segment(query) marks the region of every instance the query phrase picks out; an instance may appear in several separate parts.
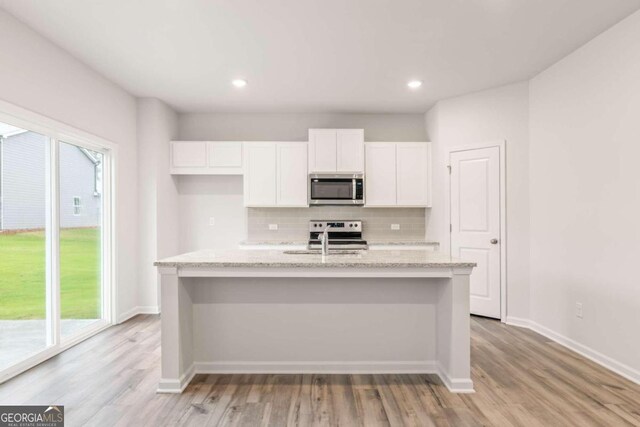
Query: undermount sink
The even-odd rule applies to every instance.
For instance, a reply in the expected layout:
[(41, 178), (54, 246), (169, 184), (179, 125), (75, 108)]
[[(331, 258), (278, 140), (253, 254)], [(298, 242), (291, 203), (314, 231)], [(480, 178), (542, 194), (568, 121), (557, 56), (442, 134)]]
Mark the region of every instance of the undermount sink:
[[(321, 250), (306, 249), (308, 250), (287, 250), (283, 252), (284, 254), (299, 255), (321, 255)], [(357, 250), (336, 250), (330, 249), (328, 255), (356, 255), (361, 253), (363, 251)]]

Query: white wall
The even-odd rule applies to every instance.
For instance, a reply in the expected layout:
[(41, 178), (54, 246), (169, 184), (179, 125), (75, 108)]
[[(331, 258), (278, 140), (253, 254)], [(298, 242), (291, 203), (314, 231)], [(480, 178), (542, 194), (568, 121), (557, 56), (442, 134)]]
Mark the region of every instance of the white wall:
[(455, 147), (506, 139), (507, 165), (507, 267), (508, 287), (507, 298), (508, 316), (528, 318), (529, 312), (529, 273), (528, 269), (529, 245), (528, 152), (529, 148), (528, 119), (529, 94), (527, 81), (455, 98), (440, 101), (425, 116), (428, 137), (432, 142), (434, 171), (433, 180), (433, 206), (426, 231), (428, 239), (440, 241), (442, 250), (449, 251), (449, 175), (447, 170), (449, 150)]
[[(531, 148), (530, 152), (531, 238), (531, 317), (534, 322), (595, 352), (590, 354), (608, 363), (640, 381), (640, 282), (637, 271), (640, 252), (640, 169), (636, 163), (640, 157), (640, 12), (637, 12), (531, 80)], [(584, 318), (579, 320), (575, 314), (575, 302), (583, 302)]]
[(169, 174), (169, 141), (177, 137), (177, 115), (171, 108), (158, 99), (144, 98), (137, 101), (137, 114), (138, 126), (137, 130), (138, 144), (139, 215), (140, 257), (139, 295), (138, 299), (141, 311), (150, 312), (157, 311), (159, 304), (159, 279), (157, 268), (153, 266), (153, 262), (159, 259), (177, 254), (179, 250), (179, 239), (178, 192), (175, 178)]
[[(178, 205), (180, 218), (179, 237), (180, 252), (185, 252), (206, 249), (237, 249), (238, 244), (246, 238), (246, 210), (243, 205), (243, 181), (241, 176), (179, 176), (178, 181), (179, 200)], [(208, 225), (211, 217), (215, 218), (215, 226)]]
[[(180, 114), (179, 119), (179, 138), (186, 140), (229, 140), (233, 141), (256, 140), (307, 141), (309, 128), (364, 128), (366, 141), (425, 141), (424, 114), (236, 114), (210, 113), (212, 114)], [(182, 176), (177, 179), (179, 193), (180, 227), (180, 251), (188, 251), (209, 248), (215, 249), (234, 248), (238, 243), (246, 238), (246, 210), (243, 206), (241, 177)], [(209, 217), (215, 217), (215, 226), (209, 226)]]
[(2, 57), (0, 68), (0, 99), (111, 141), (118, 145), (117, 182), (116, 194), (117, 212), (117, 268), (118, 294), (117, 313), (125, 313), (137, 305), (138, 240), (137, 235), (137, 187), (136, 110), (135, 99), (116, 85), (103, 77), (5, 12), (0, 9), (0, 50)]
[(179, 133), (181, 139), (201, 139), (230, 140), (241, 141), (246, 140), (269, 141), (308, 141), (308, 128), (364, 128), (366, 141), (426, 141), (423, 114), (256, 114), (231, 114), (180, 114)]

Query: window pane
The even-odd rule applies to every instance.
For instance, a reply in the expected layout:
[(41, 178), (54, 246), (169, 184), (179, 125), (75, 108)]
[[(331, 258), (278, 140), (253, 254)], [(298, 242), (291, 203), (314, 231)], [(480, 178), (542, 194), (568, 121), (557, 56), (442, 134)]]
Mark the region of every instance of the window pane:
[(0, 371), (44, 349), (47, 345), (46, 274), (46, 238), (47, 152), (48, 138), (40, 134), (0, 123)]
[(60, 276), (61, 332), (63, 338), (82, 331), (86, 327), (103, 318), (102, 307), (102, 168), (103, 154), (67, 143), (60, 143), (59, 159), (60, 201)]

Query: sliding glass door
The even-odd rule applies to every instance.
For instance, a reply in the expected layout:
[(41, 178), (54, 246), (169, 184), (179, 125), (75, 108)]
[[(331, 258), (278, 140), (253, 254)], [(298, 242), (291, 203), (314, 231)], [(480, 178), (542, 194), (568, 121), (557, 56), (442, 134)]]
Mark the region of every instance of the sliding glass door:
[(37, 132), (0, 122), (0, 381), (57, 352), (109, 324), (110, 319), (109, 304), (111, 287), (109, 277), (110, 219), (109, 150), (74, 138), (57, 139), (57, 133)]
[(102, 291), (103, 287), (102, 254), (103, 243), (102, 232), (103, 189), (101, 176), (102, 172), (103, 154), (98, 152), (61, 141), (59, 145), (59, 204), (60, 244), (59, 248), (60, 268), (60, 296), (61, 332), (63, 339), (81, 331), (103, 319), (103, 310)]
[(48, 177), (47, 158), (49, 138), (41, 134), (0, 122), (0, 371), (5, 369), (45, 349), (51, 342), (48, 336), (47, 307), (47, 188)]

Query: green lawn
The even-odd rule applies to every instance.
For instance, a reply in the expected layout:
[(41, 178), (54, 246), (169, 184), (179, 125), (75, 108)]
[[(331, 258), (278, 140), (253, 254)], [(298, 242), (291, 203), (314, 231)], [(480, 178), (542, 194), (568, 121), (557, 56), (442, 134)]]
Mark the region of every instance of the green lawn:
[[(45, 287), (45, 242), (44, 231), (13, 234), (0, 234), (0, 320), (13, 319), (45, 319), (46, 292)], [(62, 318), (83, 319), (100, 318), (100, 229), (62, 229), (60, 239), (60, 256), (61, 306)]]

